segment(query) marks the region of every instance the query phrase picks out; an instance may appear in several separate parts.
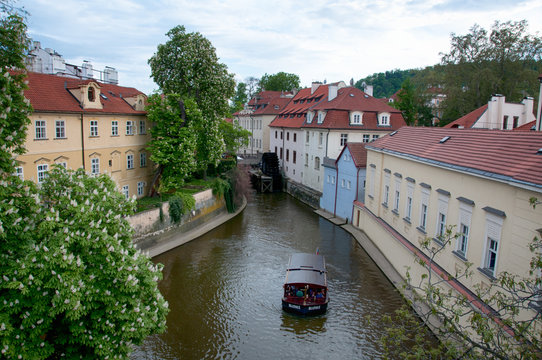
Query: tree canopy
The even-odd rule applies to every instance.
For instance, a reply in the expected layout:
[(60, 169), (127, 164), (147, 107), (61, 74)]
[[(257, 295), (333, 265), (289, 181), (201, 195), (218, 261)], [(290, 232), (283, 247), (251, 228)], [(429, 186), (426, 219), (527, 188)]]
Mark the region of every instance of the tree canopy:
[(444, 104), (444, 123), (450, 122), (467, 113), (487, 103), (490, 99), (492, 94), (498, 93), (506, 96), (507, 101), (518, 102), (525, 96), (536, 96), (539, 84), (537, 80), (538, 74), (542, 72), (542, 37), (533, 35), (527, 34), (528, 22), (522, 21), (495, 22), (489, 32), (478, 25), (471, 27), (470, 32), (464, 35), (451, 34), (450, 52), (441, 55), (444, 73), (443, 85), (447, 98)]
[(300, 85), (300, 80), (298, 75), (290, 73), (283, 72), (279, 72), (272, 75), (265, 73), (261, 78), (259, 82), (259, 90), (278, 91), (291, 91), (294, 89), (299, 89)]
[(379, 98), (390, 97), (398, 91), (401, 87), (401, 86), (407, 78), (412, 78), (417, 71), (418, 70), (402, 70), (397, 69), (393, 70), (380, 73), (375, 73), (357, 81), (354, 86), (362, 90), (365, 90), (362, 85), (365, 84), (373, 86), (373, 96)]
[(401, 111), (407, 125), (412, 126), (431, 126), (433, 117), (432, 110), (428, 104), (430, 100), (429, 95), (414, 86), (409, 78), (406, 78), (397, 95), (397, 100), (392, 105)]

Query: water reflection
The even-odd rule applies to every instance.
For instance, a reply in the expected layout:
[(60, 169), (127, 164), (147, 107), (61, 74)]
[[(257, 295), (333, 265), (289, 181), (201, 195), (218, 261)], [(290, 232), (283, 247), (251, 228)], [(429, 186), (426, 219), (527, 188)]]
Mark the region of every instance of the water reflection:
[[(198, 239), (153, 259), (164, 264), (164, 279), (159, 285), (171, 308), (167, 321), (168, 330), (163, 334), (150, 337), (133, 354), (132, 359), (270, 359), (283, 358), (372, 359), (380, 357), (378, 319), (384, 314), (388, 314), (401, 305), (401, 298), (365, 252), (347, 232), (316, 215), (311, 209), (285, 194), (256, 195), (242, 214), (226, 224)], [(302, 317), (283, 312), (281, 308), (282, 286), (289, 257), (292, 252), (314, 252), (317, 247), (326, 258), (329, 287), (331, 297), (327, 313), (314, 317)], [(365, 320), (366, 314), (377, 320), (369, 326)]]

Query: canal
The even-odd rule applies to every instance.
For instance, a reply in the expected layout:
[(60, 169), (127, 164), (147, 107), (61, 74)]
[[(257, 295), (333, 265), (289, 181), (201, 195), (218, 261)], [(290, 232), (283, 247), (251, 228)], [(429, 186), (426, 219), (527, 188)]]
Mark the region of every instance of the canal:
[[(312, 209), (286, 194), (254, 194), (243, 213), (202, 237), (152, 259), (164, 264), (164, 278), (158, 286), (170, 305), (166, 333), (149, 337), (142, 346), (137, 347), (130, 358), (135, 359), (371, 359), (382, 357), (378, 339), (382, 331), (379, 320), (383, 315), (391, 313), (403, 304), (400, 295), (349, 233), (315, 214)], [(326, 258), (329, 288), (331, 298), (327, 314), (305, 318), (283, 312), (281, 305), (282, 286), (289, 255), (295, 252), (313, 252), (318, 248)], [(368, 315), (373, 319), (369, 325), (365, 319)]]

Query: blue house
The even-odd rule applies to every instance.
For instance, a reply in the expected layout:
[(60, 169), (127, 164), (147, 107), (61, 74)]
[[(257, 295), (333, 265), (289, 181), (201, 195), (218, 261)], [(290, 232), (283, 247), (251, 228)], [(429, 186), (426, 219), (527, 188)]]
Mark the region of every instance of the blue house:
[(364, 143), (347, 143), (335, 162), (324, 159), (324, 181), (323, 194), (320, 201), (320, 207), (333, 214), (334, 216), (347, 219), (350, 223), (352, 219), (353, 205), (354, 201), (364, 202), (365, 192), (366, 166), (367, 154)]

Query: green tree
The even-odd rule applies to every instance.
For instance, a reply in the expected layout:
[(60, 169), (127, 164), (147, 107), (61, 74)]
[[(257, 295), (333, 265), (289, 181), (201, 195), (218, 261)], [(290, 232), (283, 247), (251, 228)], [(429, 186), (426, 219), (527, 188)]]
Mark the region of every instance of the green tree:
[(220, 132), (222, 133), (226, 148), (226, 151), (230, 154), (236, 154), (239, 148), (243, 146), (248, 146), (249, 140), (251, 134), (249, 130), (244, 129), (235, 123), (230, 123), (223, 120), (220, 125)]
[[(461, 235), (453, 233), (453, 227), (449, 227), (444, 235), (438, 237), (442, 245), (437, 245), (433, 239), (427, 239), (421, 243), (421, 249), (428, 256), (419, 256), (415, 266), (422, 266), (425, 272), (418, 282), (413, 282), (408, 271), (406, 289), (414, 294), (414, 299), (411, 305), (416, 306), (421, 320), (413, 315), (406, 306), (385, 321), (386, 335), (381, 339), (388, 358), (421, 359), (539, 359), (542, 353), (542, 320), (540, 316), (540, 291), (542, 284), (540, 273), (542, 269), (542, 240), (536, 236), (529, 246), (533, 255), (530, 265), (530, 276), (525, 277), (503, 272), (487, 287), (476, 286), (475, 291), (475, 299), (462, 295), (451, 289), (445, 276), (437, 276), (432, 270), (438, 256)], [(455, 281), (469, 281), (472, 274), (472, 263), (467, 263), (467, 268), (447, 277)], [(425, 324), (433, 324), (433, 331), (439, 340), (437, 346)], [(487, 307), (479, 308), (472, 304), (483, 302)], [(428, 306), (425, 310), (420, 304)]]
[(538, 75), (542, 70), (542, 37), (527, 34), (527, 21), (523, 20), (516, 22), (509, 21), (503, 22), (496, 21), (489, 32), (478, 25), (474, 25), (466, 35), (451, 34), (451, 45), (450, 52), (442, 55), (442, 62), (445, 72), (443, 84), (446, 92), (447, 98), (444, 104), (443, 124), (450, 122), (487, 103), (493, 94), (497, 93), (505, 95), (508, 101), (519, 101), (526, 96), (536, 96), (539, 85), (537, 79)]
[(396, 69), (391, 71), (387, 71), (382, 73), (375, 73), (357, 81), (354, 86), (364, 91), (365, 90), (363, 84), (372, 85), (373, 87), (373, 96), (379, 98), (390, 97), (398, 91), (401, 87), (401, 86), (407, 78), (412, 78), (419, 70), (402, 70)]
[(232, 103), (230, 111), (232, 114), (243, 109), (245, 104), (248, 102), (247, 88), (247, 84), (240, 81), (237, 85), (235, 94), (232, 100)]
[(432, 124), (433, 115), (430, 107), (427, 105), (429, 100), (428, 96), (415, 87), (408, 77), (404, 82), (397, 96), (397, 100), (392, 105), (401, 111), (407, 125), (412, 126), (431, 126)]
[(24, 83), (25, 74), (21, 71), (24, 67), (25, 52), (28, 46), (28, 39), (26, 33), (26, 26), (22, 17), (13, 12), (13, 6), (3, 0), (0, 4), (0, 66), (1, 70), (0, 81), (0, 172), (12, 173), (15, 165), (12, 158), (12, 154), (21, 154), (25, 152), (24, 143), (26, 136), (26, 128), (30, 122), (28, 115), (33, 111), (28, 101), (24, 98), (23, 91), (26, 87)]
[(215, 50), (210, 41), (197, 32), (187, 33), (184, 26), (176, 26), (167, 33), (169, 40), (164, 44), (158, 45), (157, 51), (148, 61), (151, 68), (152, 77), (164, 94), (179, 94), (185, 102), (192, 98), (203, 115), (203, 124), (194, 130), (198, 131), (196, 159), (198, 169), (205, 171), (208, 165), (216, 165), (220, 159), (224, 150), (224, 145), (218, 128), (221, 120), (229, 113), (229, 100), (235, 93), (235, 82), (232, 74), (228, 73), (226, 65), (220, 63)]
[(133, 211), (134, 203), (124, 199), (109, 176), (90, 177), (81, 169), (74, 171), (56, 167), (49, 173), (39, 192), (33, 185), (12, 178), (11, 192), (3, 191), (0, 205), (3, 216), (2, 249), (0, 289), (0, 346), (4, 358), (46, 359), (51, 358), (124, 358), (132, 351), (132, 344), (139, 344), (150, 334), (164, 330), (168, 307), (157, 287), (157, 281), (161, 279), (161, 265), (156, 265), (132, 245), (132, 230), (125, 217)]
[(291, 73), (282, 72), (278, 72), (277, 74), (270, 75), (266, 73), (261, 78), (259, 84), (259, 90), (278, 91), (291, 91), (294, 89), (299, 89), (300, 85), (300, 81), (299, 76)]
[(148, 145), (148, 149), (151, 154), (151, 160), (159, 165), (158, 170), (160, 177), (160, 191), (166, 192), (172, 189), (179, 189), (197, 168), (196, 160), (197, 142), (200, 135), (198, 131), (203, 123), (203, 116), (193, 100), (183, 102), (179, 94), (170, 94), (162, 96), (155, 94), (148, 99), (147, 116), (154, 125), (151, 129), (152, 138)]

